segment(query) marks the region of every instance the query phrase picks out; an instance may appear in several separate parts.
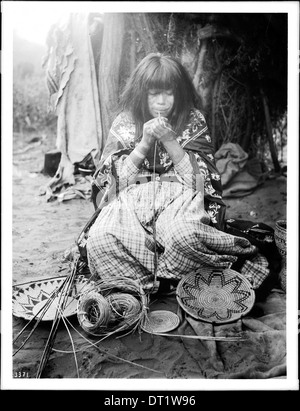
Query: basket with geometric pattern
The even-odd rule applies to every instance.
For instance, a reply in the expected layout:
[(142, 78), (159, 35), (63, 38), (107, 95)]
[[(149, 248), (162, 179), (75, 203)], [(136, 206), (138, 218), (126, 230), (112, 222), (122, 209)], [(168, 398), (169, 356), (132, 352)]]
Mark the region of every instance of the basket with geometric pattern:
[(178, 284), (176, 292), (177, 301), (182, 308), (190, 315), (196, 319), (213, 323), (225, 323), (235, 321), (248, 313), (253, 307), (255, 300), (255, 294), (249, 281), (241, 274), (231, 269), (221, 269), (212, 267), (210, 268), (203, 268), (196, 272), (191, 273), (182, 278)]
[[(34, 319), (44, 321), (53, 321), (56, 315), (56, 311), (62, 297), (62, 288), (67, 279), (67, 276), (57, 276), (55, 277), (38, 280), (16, 285), (13, 286), (13, 293), (12, 297), (13, 309), (13, 315), (27, 320)], [(67, 296), (65, 308), (63, 314), (64, 317), (68, 317), (77, 313), (77, 305), (78, 299), (82, 293), (88, 290), (91, 285), (87, 278), (82, 275), (77, 275), (75, 278), (74, 283), (69, 295)]]
[(275, 242), (278, 250), (282, 258), (281, 266), (281, 270), (279, 274), (279, 279), (281, 287), (283, 291), (286, 291), (286, 259), (287, 255), (286, 236), (286, 227), (287, 225), (286, 220), (278, 220), (275, 225), (275, 234), (274, 232)]

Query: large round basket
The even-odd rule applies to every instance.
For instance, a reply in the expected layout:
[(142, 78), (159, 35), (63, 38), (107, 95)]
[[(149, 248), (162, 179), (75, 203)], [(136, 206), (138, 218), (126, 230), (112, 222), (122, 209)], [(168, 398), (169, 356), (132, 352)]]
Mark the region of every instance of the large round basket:
[(279, 220), (276, 222), (275, 229), (275, 233), (274, 235), (277, 248), (282, 258), (282, 262), (281, 269), (279, 275), (279, 280), (282, 290), (286, 292), (286, 257), (287, 253), (286, 246), (286, 220)]
[(194, 318), (203, 321), (213, 323), (225, 323), (235, 321), (248, 313), (253, 307), (255, 300), (255, 294), (249, 281), (241, 274), (231, 269), (204, 268), (194, 273), (190, 273), (180, 280), (177, 287), (176, 294), (177, 300), (180, 306), (190, 315)]
[[(13, 296), (12, 294), (13, 312), (14, 316), (30, 320), (34, 318), (43, 321), (52, 321), (55, 317), (60, 296), (60, 292), (59, 291), (66, 280), (66, 276), (60, 276), (42, 280), (29, 282), (13, 286)], [(83, 292), (89, 287), (89, 281), (82, 275), (76, 277), (71, 291), (67, 299), (63, 314), (66, 318), (77, 313), (77, 302), (80, 295)]]

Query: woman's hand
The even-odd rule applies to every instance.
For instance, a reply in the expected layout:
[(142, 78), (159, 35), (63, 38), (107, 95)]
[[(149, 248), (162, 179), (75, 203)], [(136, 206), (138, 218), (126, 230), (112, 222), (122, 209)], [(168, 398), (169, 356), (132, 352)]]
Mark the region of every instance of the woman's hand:
[(156, 119), (151, 119), (151, 120), (145, 123), (143, 127), (143, 135), (141, 140), (141, 144), (146, 147), (149, 148), (151, 148), (154, 144), (156, 140), (156, 138), (153, 132), (154, 124), (154, 123)]
[(181, 160), (185, 153), (184, 151), (177, 141), (177, 137), (170, 124), (169, 123), (167, 118), (163, 117), (156, 117), (144, 124), (143, 135), (142, 139), (140, 144), (145, 148), (145, 144), (149, 146), (153, 145), (155, 141), (160, 141), (168, 153), (174, 165), (178, 164)]
[(144, 127), (154, 140), (159, 141), (162, 143), (165, 149), (168, 153), (174, 165), (178, 164), (182, 159), (184, 157), (185, 153), (180, 145), (177, 140), (177, 136), (169, 123), (167, 118), (161, 117), (157, 117), (145, 123)]
[(161, 117), (156, 117), (144, 124), (144, 131), (146, 131), (147, 135), (151, 136), (151, 141), (155, 140), (159, 141), (163, 144), (166, 142), (176, 140), (176, 134), (173, 130), (171, 125), (169, 123), (167, 118)]

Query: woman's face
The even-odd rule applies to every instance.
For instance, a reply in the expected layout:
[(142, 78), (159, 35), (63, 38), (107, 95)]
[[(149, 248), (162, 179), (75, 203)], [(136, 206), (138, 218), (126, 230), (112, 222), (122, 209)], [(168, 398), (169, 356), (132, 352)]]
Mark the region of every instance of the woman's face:
[(160, 112), (161, 117), (168, 117), (172, 110), (174, 103), (174, 95), (172, 90), (149, 89), (148, 94), (148, 106), (150, 114), (154, 117), (158, 117)]

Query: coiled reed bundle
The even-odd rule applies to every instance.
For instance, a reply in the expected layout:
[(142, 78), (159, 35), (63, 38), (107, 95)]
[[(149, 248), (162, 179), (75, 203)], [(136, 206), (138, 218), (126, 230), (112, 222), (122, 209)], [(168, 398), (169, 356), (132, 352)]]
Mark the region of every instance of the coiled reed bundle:
[(141, 311), (141, 304), (136, 297), (130, 294), (126, 293), (112, 293), (107, 296), (107, 300), (110, 306), (112, 314), (112, 320), (120, 324), (129, 326), (135, 323)]
[(144, 292), (140, 283), (133, 280), (121, 277), (114, 277), (108, 280), (104, 279), (95, 282), (93, 290), (88, 292), (80, 298), (78, 305), (77, 316), (82, 328), (88, 333), (97, 336), (102, 336), (105, 338), (111, 335), (128, 329), (133, 330), (141, 324), (148, 310), (148, 298)]
[(101, 294), (105, 296), (115, 292), (122, 292), (131, 294), (135, 296), (141, 303), (143, 313), (147, 313), (149, 302), (149, 295), (145, 294), (141, 284), (138, 280), (134, 280), (129, 278), (119, 277), (113, 277), (108, 279), (101, 279), (95, 282), (95, 287)]
[(99, 332), (105, 331), (110, 320), (112, 315), (110, 305), (106, 298), (102, 296), (102, 295), (95, 291), (90, 291), (92, 292), (88, 292), (81, 297), (78, 303), (77, 316), (80, 325), (88, 334), (95, 335), (99, 335)]

